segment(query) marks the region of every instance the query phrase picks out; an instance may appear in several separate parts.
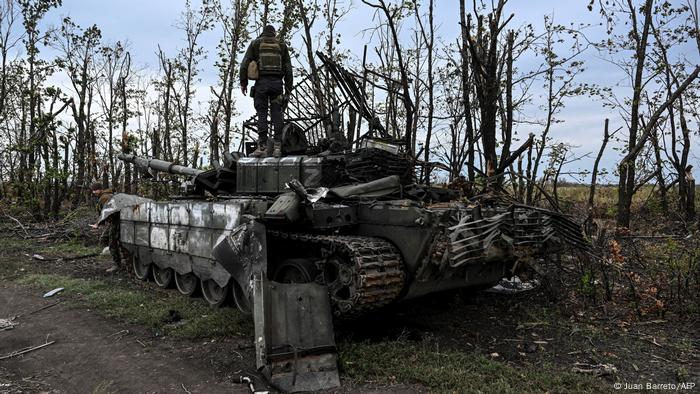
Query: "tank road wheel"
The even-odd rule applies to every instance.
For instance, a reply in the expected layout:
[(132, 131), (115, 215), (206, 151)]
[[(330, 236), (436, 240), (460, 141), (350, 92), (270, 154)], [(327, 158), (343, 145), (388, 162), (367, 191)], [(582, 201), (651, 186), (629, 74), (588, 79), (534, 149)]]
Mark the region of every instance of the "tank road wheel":
[(230, 285), (230, 281), (223, 287), (219, 286), (217, 282), (212, 279), (208, 279), (210, 280), (202, 281), (202, 293), (205, 299), (211, 306), (215, 307), (219, 307), (223, 305), (227, 298), (229, 291)]
[(250, 301), (247, 297), (241, 285), (233, 278), (230, 286), (233, 300), (238, 310), (245, 314), (250, 314), (252, 311), (252, 307)]
[(270, 279), (281, 282), (321, 282), (327, 286), (334, 315), (340, 317), (362, 314), (382, 307), (398, 299), (405, 285), (405, 273), (400, 252), (390, 243), (379, 238), (356, 236), (325, 235), (279, 232), (269, 229), (267, 235), (294, 247), (302, 245), (311, 250), (318, 251), (318, 256), (323, 260), (310, 262), (306, 259), (291, 259), (282, 262), (272, 275)]
[(312, 261), (300, 258), (298, 259), (290, 259), (283, 261), (275, 271), (273, 278), (273, 280), (279, 283), (308, 283), (313, 282), (319, 272)]
[(195, 295), (198, 289), (199, 280), (195, 274), (191, 272), (184, 274), (180, 274), (175, 271), (175, 284), (178, 291), (183, 295), (191, 297)]
[(174, 271), (170, 268), (161, 268), (154, 263), (152, 267), (153, 271), (153, 276), (154, 280), (159, 287), (164, 288), (169, 288), (172, 286), (174, 277)]
[(144, 281), (148, 280), (151, 276), (152, 270), (152, 264), (140, 260), (136, 254), (128, 253), (127, 258), (129, 262), (133, 269), (135, 277), (140, 280)]

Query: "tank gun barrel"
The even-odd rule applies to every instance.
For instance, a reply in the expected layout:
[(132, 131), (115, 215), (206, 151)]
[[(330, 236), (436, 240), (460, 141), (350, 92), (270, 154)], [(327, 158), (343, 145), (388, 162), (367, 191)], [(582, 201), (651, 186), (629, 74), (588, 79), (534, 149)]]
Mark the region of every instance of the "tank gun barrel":
[(191, 176), (195, 177), (205, 171), (194, 168), (184, 166), (163, 160), (140, 157), (132, 154), (120, 153), (117, 157), (121, 160), (135, 165), (143, 169), (152, 169), (156, 171), (165, 172), (172, 174)]

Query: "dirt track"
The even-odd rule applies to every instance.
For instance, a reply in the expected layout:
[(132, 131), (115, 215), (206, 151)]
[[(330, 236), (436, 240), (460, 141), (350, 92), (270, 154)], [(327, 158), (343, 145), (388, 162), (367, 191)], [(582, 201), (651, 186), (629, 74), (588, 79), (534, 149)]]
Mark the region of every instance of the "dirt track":
[[(54, 344), (20, 356), (0, 361), (0, 392), (37, 392), (42, 391), (54, 393), (105, 392), (133, 393), (138, 392), (175, 392), (214, 393), (249, 392), (247, 387), (233, 382), (238, 376), (229, 376), (217, 369), (211, 358), (218, 353), (219, 343), (196, 343), (181, 341), (160, 340), (147, 333), (141, 328), (107, 320), (88, 310), (76, 308), (67, 303), (61, 303), (47, 309), (17, 318), (14, 329), (0, 332), (0, 356), (23, 348), (42, 344), (47, 341), (56, 341)], [(33, 311), (60, 300), (60, 296), (44, 300), (40, 294), (4, 282), (0, 287), (0, 318), (5, 318)], [(242, 370), (250, 364), (246, 362), (241, 365)]]

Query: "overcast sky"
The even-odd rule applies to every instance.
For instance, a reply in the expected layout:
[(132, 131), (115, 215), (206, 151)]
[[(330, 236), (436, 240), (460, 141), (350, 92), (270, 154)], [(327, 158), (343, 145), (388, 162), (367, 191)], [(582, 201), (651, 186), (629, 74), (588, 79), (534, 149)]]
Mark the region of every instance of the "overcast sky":
[[(134, 62), (155, 72), (157, 68), (156, 50), (159, 45), (172, 57), (183, 44), (183, 33), (176, 28), (175, 24), (184, 8), (184, 1), (172, 0), (63, 0), (63, 6), (47, 16), (46, 23), (58, 25), (62, 16), (69, 16), (82, 27), (96, 24), (102, 31), (103, 38), (107, 41), (128, 41)], [(556, 125), (551, 134), (554, 139), (578, 146), (577, 153), (597, 152), (601, 141), (604, 118), (610, 116), (612, 130), (623, 125), (620, 117), (604, 108), (598, 100), (587, 97), (571, 100), (559, 116), (564, 122)], [(542, 30), (544, 14), (550, 14), (559, 24), (582, 23), (599, 24), (599, 14), (587, 10), (588, 0), (551, 1), (547, 0), (510, 0), (506, 12), (516, 14), (509, 27), (532, 24), (538, 32)], [(362, 49), (365, 44), (369, 44), (371, 57), (373, 44), (368, 35), (361, 31), (374, 25), (374, 11), (357, 0), (353, 0), (351, 11), (338, 26), (342, 37), (341, 48), (347, 49), (359, 59), (362, 55)], [(442, 41), (448, 43), (454, 43), (459, 34), (459, 10), (457, 1), (436, 0), (435, 23)], [(624, 81), (624, 75), (614, 68), (597, 53), (591, 50), (584, 57), (588, 67), (581, 81), (610, 85)], [(201, 80), (198, 97), (203, 102), (208, 94), (208, 86), (216, 83), (216, 73), (212, 65), (219, 34), (217, 30), (206, 33), (201, 42), (209, 52), (209, 58), (202, 63)], [(238, 102), (245, 119), (252, 114), (252, 99), (241, 97)], [(593, 39), (602, 38), (604, 33), (600, 25), (587, 29), (588, 36)], [(618, 157), (616, 152), (609, 150), (603, 162), (604, 167), (610, 168)], [(538, 135), (542, 128), (535, 126), (520, 127), (519, 135), (525, 137), (530, 131)], [(521, 68), (534, 67), (540, 59), (524, 58), (520, 64)], [(592, 167), (593, 157), (572, 165), (572, 169)], [(532, 109), (534, 119), (540, 115), (535, 105)], [(697, 59), (697, 54), (689, 53)]]

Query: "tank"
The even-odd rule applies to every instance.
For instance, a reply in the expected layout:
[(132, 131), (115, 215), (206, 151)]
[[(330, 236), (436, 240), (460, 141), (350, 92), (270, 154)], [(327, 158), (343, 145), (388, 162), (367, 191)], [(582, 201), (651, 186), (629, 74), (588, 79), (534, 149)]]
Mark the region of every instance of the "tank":
[[(190, 177), (186, 187), (192, 194), (168, 201), (150, 201), (122, 209), (120, 215), (122, 246), (130, 252), (130, 261), (137, 277), (144, 280), (150, 277), (161, 287), (175, 285), (182, 294), (193, 295), (200, 281), (204, 298), (214, 306), (222, 305), (229, 295), (241, 310), (249, 312), (251, 301), (244, 291), (250, 278), (239, 277), (241, 268), (234, 263), (237, 246), (226, 242), (241, 225), (253, 222), (263, 226), (267, 249), (264, 270), (269, 280), (281, 283), (319, 283), (327, 286), (334, 315), (340, 317), (365, 313), (393, 302), (449, 289), (491, 287), (505, 276), (513, 275), (525, 263), (570, 245), (586, 247), (579, 226), (560, 213), (520, 204), (508, 204), (499, 198), (460, 199), (452, 190), (402, 183), (410, 163), (380, 171), (389, 176), (373, 179), (367, 174), (363, 183), (349, 181), (347, 163), (357, 164), (361, 156), (366, 167), (382, 167), (385, 156), (390, 155), (394, 163), (401, 161), (400, 156), (373, 148), (361, 148), (357, 151), (341, 155), (270, 158), (241, 158), (217, 169), (204, 171), (122, 153), (118, 158), (148, 170), (158, 170)], [(212, 192), (211, 197), (204, 197), (204, 191)], [(220, 174), (233, 175), (224, 180)]]
[[(296, 121), (284, 126), (283, 157), (253, 158), (241, 153), (225, 153), (223, 162), (206, 171), (124, 153), (118, 158), (139, 167), (145, 173), (165, 172), (185, 177), (182, 196), (164, 201), (144, 201), (120, 208), (120, 240), (137, 279), (153, 279), (160, 288), (174, 286), (182, 295), (191, 296), (200, 291), (209, 304), (221, 307), (229, 298), (243, 312), (255, 311), (257, 361), (284, 391), (299, 391), (333, 387), (338, 383), (334, 360), (315, 351), (299, 354), (299, 349), (332, 349), (332, 321), (359, 316), (399, 301), (452, 289), (492, 287), (502, 278), (516, 273), (527, 263), (569, 246), (587, 248), (579, 226), (561, 213), (511, 202), (492, 193), (470, 198), (450, 189), (415, 184), (413, 161), (403, 153), (400, 143), (389, 138), (362, 98), (357, 96), (358, 81), (341, 67), (320, 54), (329, 72), (348, 90), (345, 94), (374, 131), (351, 143), (338, 138), (339, 121), (329, 127), (325, 141), (312, 138), (314, 131)], [(287, 361), (303, 356), (310, 360), (305, 371)], [(305, 334), (311, 330), (316, 333), (314, 339)]]

